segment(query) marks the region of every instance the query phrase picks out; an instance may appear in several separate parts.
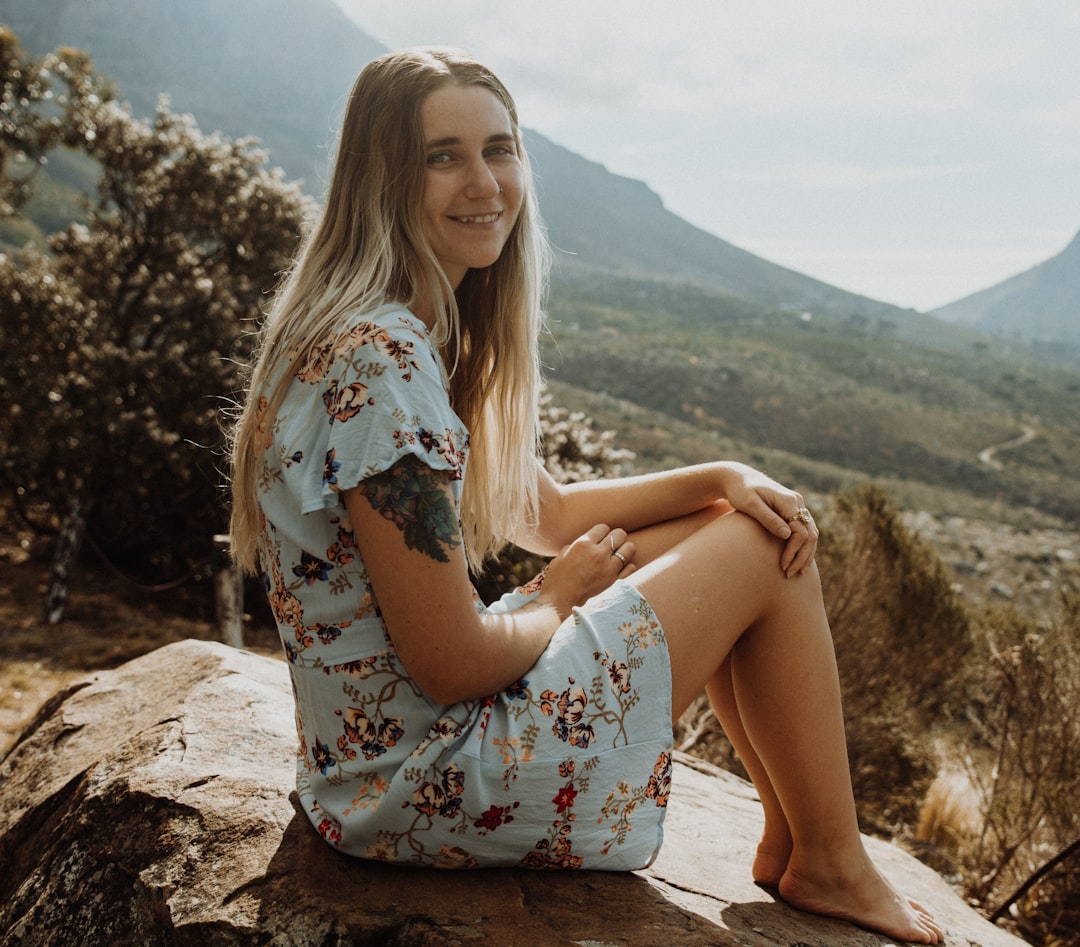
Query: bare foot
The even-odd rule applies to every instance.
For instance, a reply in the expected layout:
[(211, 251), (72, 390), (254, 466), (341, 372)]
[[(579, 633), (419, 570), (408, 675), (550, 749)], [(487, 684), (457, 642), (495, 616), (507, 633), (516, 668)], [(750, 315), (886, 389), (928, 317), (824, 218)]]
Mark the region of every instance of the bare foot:
[(757, 884), (771, 888), (777, 888), (787, 868), (791, 853), (791, 845), (776, 847), (763, 837), (757, 848), (752, 867), (752, 877)]
[(823, 872), (819, 870), (800, 872), (790, 863), (778, 885), (780, 896), (793, 906), (809, 912), (842, 919), (889, 936), (919, 944), (941, 944), (945, 933), (929, 912), (916, 902), (904, 898), (885, 880), (867, 858), (865, 870), (852, 873), (848, 870)]
[(752, 877), (757, 884), (771, 888), (777, 888), (791, 858), (793, 843), (789, 827), (783, 818), (771, 819), (767, 814), (763, 833), (758, 845), (752, 867)]

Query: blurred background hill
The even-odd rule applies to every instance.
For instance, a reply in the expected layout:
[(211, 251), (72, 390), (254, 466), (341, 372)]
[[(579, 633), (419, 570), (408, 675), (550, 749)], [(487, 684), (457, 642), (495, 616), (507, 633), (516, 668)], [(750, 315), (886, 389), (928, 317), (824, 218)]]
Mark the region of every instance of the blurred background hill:
[(1080, 232), (1061, 252), (1039, 265), (984, 290), (956, 301), (934, 312), (940, 318), (1007, 337), (1040, 341), (1052, 345), (1056, 343), (1065, 344), (1075, 355), (1080, 339)]

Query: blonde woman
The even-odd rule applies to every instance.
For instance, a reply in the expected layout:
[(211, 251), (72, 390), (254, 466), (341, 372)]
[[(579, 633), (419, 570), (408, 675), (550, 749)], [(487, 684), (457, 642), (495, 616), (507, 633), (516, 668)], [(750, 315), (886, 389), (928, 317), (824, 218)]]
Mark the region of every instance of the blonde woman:
[[(767, 818), (752, 875), (794, 905), (922, 943), (940, 943), (943, 933), (926, 911), (898, 895), (871, 864), (859, 834), (849, 775), (835, 663), (814, 560), (818, 534), (801, 496), (743, 465), (721, 462), (622, 480), (559, 486), (537, 464), (538, 333), (547, 253), (514, 103), (491, 72), (462, 54), (419, 49), (386, 56), (365, 67), (352, 90), (326, 205), (270, 313), (235, 436), (232, 533), (237, 560), (262, 574), (289, 662), (296, 697), (299, 797), (313, 824), (328, 842), (355, 856), (435, 867), (491, 866), (632, 869), (650, 864), (660, 845), (670, 782), (672, 722), (704, 688), (758, 788)], [(553, 559), (539, 578), (488, 606), (477, 601), (468, 573), (510, 541)]]

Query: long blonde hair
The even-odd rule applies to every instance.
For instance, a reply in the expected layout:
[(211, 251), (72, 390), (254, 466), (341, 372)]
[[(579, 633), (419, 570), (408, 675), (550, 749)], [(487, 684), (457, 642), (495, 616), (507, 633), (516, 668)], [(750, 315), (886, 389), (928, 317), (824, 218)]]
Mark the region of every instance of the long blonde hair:
[[(539, 370), (538, 339), (549, 258), (515, 106), (507, 90), (491, 71), (463, 53), (437, 49), (419, 49), (384, 55), (364, 68), (352, 88), (325, 205), (292, 268), (283, 281), (259, 337), (246, 400), (232, 434), (232, 511), (230, 528), (233, 556), (252, 572), (262, 525), (256, 482), (265, 465), (268, 436), (288, 387), (301, 365), (323, 346), (347, 318), (393, 300), (409, 307), (424, 299), (436, 301), (433, 336), (449, 372), (451, 404), (470, 431), (470, 458), (462, 495), (462, 525), (467, 556), (474, 570), (495, 553), (536, 510)], [(524, 173), (524, 200), (517, 221), (498, 260), (487, 268), (470, 271), (453, 293), (424, 234), (420, 211), (424, 169), (424, 144), (420, 115), (421, 102), (434, 90), (450, 84), (483, 87), (496, 94), (509, 113)]]

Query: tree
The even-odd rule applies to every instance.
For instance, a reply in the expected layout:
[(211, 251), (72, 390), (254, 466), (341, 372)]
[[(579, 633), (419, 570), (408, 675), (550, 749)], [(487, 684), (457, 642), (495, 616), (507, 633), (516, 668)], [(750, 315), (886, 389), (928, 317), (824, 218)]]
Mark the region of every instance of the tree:
[(138, 120), (113, 100), (84, 55), (64, 50), (36, 62), (22, 54), (7, 31), (0, 31), (3, 74), (0, 191), (10, 215), (25, 200), (27, 176), (15, 170), (43, 163), (52, 147), (76, 148), (93, 158), (101, 170), (96, 193), (87, 197), (86, 224), (73, 224), (50, 237), (48, 253), (28, 248), (0, 259), (0, 439), (5, 446), (0, 474), (27, 519), (44, 529), (63, 521), (76, 549), (84, 527), (113, 560), (156, 579), (187, 569), (207, 555), (212, 535), (223, 527), (220, 416), (223, 395), (237, 390), (236, 363), (245, 357), (260, 305), (292, 254), (312, 202), (277, 170), (266, 169), (266, 156), (251, 139), (237, 141), (201, 133), (190, 116), (173, 115), (163, 99), (152, 121)]
[[(15, 214), (30, 196), (35, 177), (46, 162), (48, 153), (64, 140), (66, 132), (78, 127), (77, 106), (86, 101), (94, 78), (89, 59), (77, 50), (61, 49), (38, 62), (26, 55), (15, 35), (7, 27), (0, 26), (0, 219)], [(61, 75), (76, 95), (57, 99), (52, 88), (52, 75)], [(111, 99), (113, 93), (102, 83), (98, 83), (95, 93)]]

